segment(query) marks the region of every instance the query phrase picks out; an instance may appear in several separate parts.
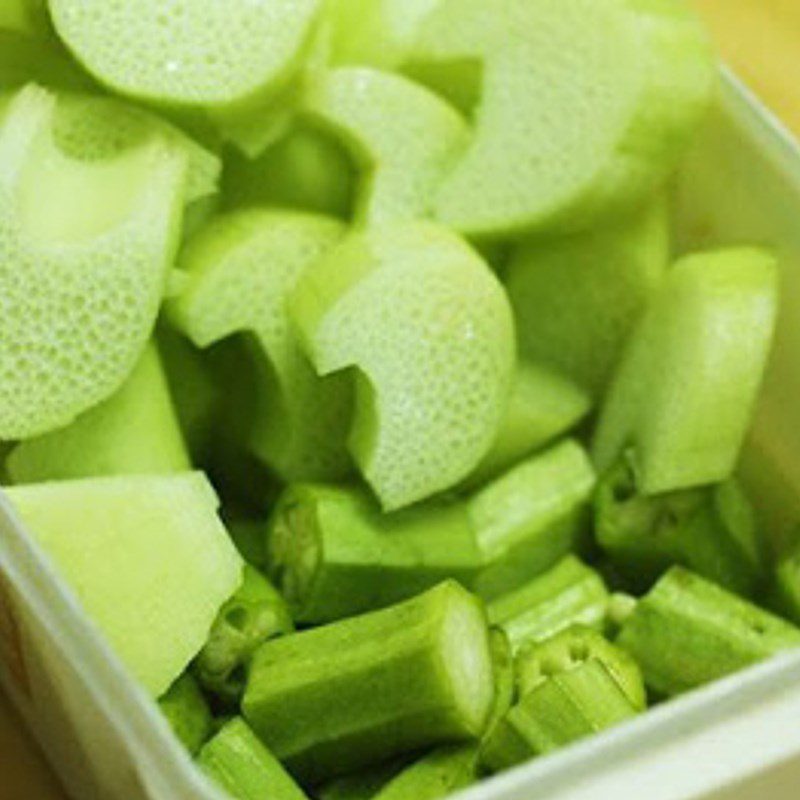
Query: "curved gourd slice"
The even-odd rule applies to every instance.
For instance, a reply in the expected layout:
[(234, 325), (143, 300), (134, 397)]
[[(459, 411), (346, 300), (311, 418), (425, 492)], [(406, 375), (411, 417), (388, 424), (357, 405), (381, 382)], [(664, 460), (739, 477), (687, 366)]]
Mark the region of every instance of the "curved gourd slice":
[(189, 470), (191, 466), (159, 356), (154, 344), (150, 344), (123, 387), (109, 399), (91, 409), (66, 428), (21, 442), (6, 460), (5, 470), (13, 483), (31, 483), (108, 475), (141, 474), (164, 474)]
[(119, 657), (154, 698), (162, 695), (201, 649), (219, 609), (242, 582), (242, 562), (217, 515), (218, 500), (212, 488), (202, 473), (184, 473), (171, 476), (111, 477), (37, 484), (7, 489), (8, 497), (32, 536), (49, 557), (90, 618), (97, 625)]
[(665, 277), (670, 258), (669, 218), (666, 203), (660, 201), (619, 223), (572, 236), (533, 241), (518, 248), (511, 261), (504, 278), (515, 314), (519, 349), (523, 356), (551, 367), (565, 375), (596, 397), (602, 397), (614, 370), (625, 342)]
[(82, 119), (81, 147), (73, 149), (69, 130), (60, 127), (57, 98), (44, 90), (30, 86), (15, 96), (0, 125), (0, 385), (0, 439), (23, 439), (65, 426), (78, 415), (115, 393), (132, 371), (151, 333), (165, 287), (167, 271), (177, 245), (187, 165), (186, 153), (155, 131), (140, 142), (117, 144), (114, 128), (101, 123), (97, 139), (92, 139), (92, 117)]
[(105, 85), (121, 93), (144, 100), (168, 105), (206, 108), (215, 112), (240, 114), (264, 105), (289, 82), (301, 66), (306, 48), (310, 45), (322, 4), (321, 0), (276, 0), (254, 2), (250, 0), (124, 0), (49, 0), (49, 8), (57, 33), (86, 69)]
[(269, 364), (267, 385), (262, 388), (255, 427), (249, 442), (254, 452), (287, 480), (333, 480), (342, 477), (349, 469), (346, 442), (351, 412), (350, 383), (342, 376), (320, 379), (296, 342), (286, 311), (287, 298), (306, 269), (336, 244), (344, 232), (344, 224), (332, 218), (298, 212), (253, 209), (224, 216), (191, 242), (180, 263), (188, 278), (187, 286), (172, 307), (174, 322), (202, 349), (238, 333), (251, 333), (260, 359)]
[(304, 103), (305, 112), (311, 119), (336, 133), (362, 169), (362, 181), (357, 199), (356, 220), (369, 225), (430, 217), (435, 192), (468, 143), (470, 129), (457, 111), (427, 89), (403, 77), (366, 68), (340, 68), (324, 73), (310, 85)]
[(403, 507), (450, 487), (468, 475), (490, 449), (505, 411), (515, 362), (513, 323), (507, 298), (496, 278), (480, 257), (457, 236), (431, 223), (394, 225), (353, 235), (305, 275), (296, 289), (290, 309), (306, 347), (320, 374), (326, 375), (350, 367), (358, 367), (356, 409), (350, 448), (361, 470), (387, 511)]
[[(664, 180), (676, 164), (709, 98), (715, 69), (703, 29), (681, 0), (496, 0), (446, 0), (424, 21), (411, 63), (438, 86), (437, 68), (445, 75), (481, 75), (468, 65), (483, 65), (481, 100), (477, 107), (475, 137), (470, 150), (439, 191), (436, 206), (438, 220), (471, 235), (495, 236), (541, 229), (582, 229), (597, 219), (631, 207)], [(450, 95), (470, 94), (471, 89), (451, 80)]]
[(752, 247), (697, 254), (680, 260), (672, 269), (627, 348), (604, 405), (593, 442), (592, 456), (601, 475), (627, 453), (640, 494), (650, 495), (724, 481), (732, 475), (745, 436), (768, 357), (777, 314), (778, 294), (776, 260), (768, 253)]

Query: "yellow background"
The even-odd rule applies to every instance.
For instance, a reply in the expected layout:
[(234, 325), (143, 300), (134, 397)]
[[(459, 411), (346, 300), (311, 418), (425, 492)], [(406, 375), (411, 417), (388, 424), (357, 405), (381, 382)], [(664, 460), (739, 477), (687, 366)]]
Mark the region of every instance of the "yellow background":
[[(723, 56), (761, 95), (800, 136), (800, 0), (693, 0), (713, 30)], [(20, 729), (20, 724), (8, 707), (7, 703), (0, 696), (0, 800), (65, 800), (51, 774)], [(776, 787), (764, 794), (763, 787), (753, 796), (770, 797), (774, 800), (795, 795), (784, 794)]]

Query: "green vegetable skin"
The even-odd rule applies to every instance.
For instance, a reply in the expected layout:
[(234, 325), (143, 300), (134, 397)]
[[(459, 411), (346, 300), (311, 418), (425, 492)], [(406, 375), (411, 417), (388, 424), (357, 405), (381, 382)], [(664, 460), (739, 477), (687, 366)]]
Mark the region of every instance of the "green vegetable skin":
[(690, 690), (754, 664), (784, 650), (800, 647), (800, 629), (681, 567), (673, 567), (637, 605), (634, 611), (623, 624), (616, 642), (634, 657), (642, 669), (647, 686), (660, 695), (670, 696)]
[(451, 581), (413, 599), (387, 609), (267, 642), (254, 656), (242, 707), (245, 718), (272, 751), (301, 779), (315, 784), (407, 752), (440, 744), (465, 742), (479, 738), (487, 724), (495, 693), (486, 619), (479, 601)]
[(579, 623), (600, 629), (604, 626), (609, 597), (605, 584), (599, 574), (573, 556), (567, 556), (555, 566), (517, 590), (495, 600), (488, 605), (489, 622), (505, 630), (515, 651), (527, 642), (542, 640), (575, 623)]
[(197, 763), (206, 774), (235, 800), (306, 800), (306, 795), (294, 782), (291, 777), (241, 718), (237, 717), (226, 724), (220, 731), (200, 752)]
[(682, 259), (673, 267), (629, 345), (606, 400), (594, 436), (592, 451), (595, 464), (602, 475), (625, 453), (629, 451), (639, 493), (650, 495), (726, 480), (732, 475), (753, 409), (769, 351), (777, 310), (777, 275), (775, 259), (763, 250), (742, 248), (699, 254)]
[(247, 672), (253, 654), (264, 641), (294, 631), (294, 625), (285, 602), (279, 592), (253, 566), (245, 565), (242, 585), (222, 607), (212, 627), (207, 641), (195, 662), (195, 673), (203, 686), (226, 704), (235, 705), (240, 700), (244, 690)]
[(213, 720), (211, 712), (195, 679), (188, 673), (180, 677), (158, 701), (159, 708), (166, 718), (176, 736), (193, 756), (197, 754), (206, 741), (211, 737), (213, 730)]

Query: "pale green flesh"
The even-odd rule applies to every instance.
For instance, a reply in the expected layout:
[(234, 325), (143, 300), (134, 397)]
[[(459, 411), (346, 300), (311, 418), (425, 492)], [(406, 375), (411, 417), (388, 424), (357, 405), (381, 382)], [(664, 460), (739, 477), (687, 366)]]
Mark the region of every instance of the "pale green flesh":
[(468, 125), (453, 108), (428, 90), (400, 76), (365, 68), (339, 68), (322, 74), (308, 89), (303, 108), (310, 119), (337, 135), (362, 170), (355, 215), (357, 222), (368, 226), (424, 218), (431, 216), (434, 193), (466, 145), (469, 135)]
[(592, 444), (593, 461), (602, 475), (628, 450), (640, 493), (648, 495), (717, 482), (732, 476), (750, 420), (770, 348), (777, 310), (777, 278), (774, 257), (758, 249), (741, 248), (700, 254), (683, 259), (675, 265), (627, 347), (601, 413)]
[(349, 443), (360, 469), (387, 511), (400, 508), (450, 487), (469, 474), (488, 451), (500, 425), (512, 377), (514, 360), (513, 325), (507, 298), (486, 265), (466, 244), (445, 230), (431, 224), (409, 224), (354, 234), (305, 276), (296, 289), (290, 308), (305, 348), (321, 375), (355, 367), (359, 370), (354, 425)]
[[(3, 388), (0, 418), (0, 439), (25, 438), (62, 427), (116, 391), (133, 369), (151, 333), (165, 286), (167, 267), (177, 244), (187, 156), (154, 131), (140, 145), (109, 153), (107, 120), (95, 145), (101, 157), (93, 161), (87, 151), (80, 159), (70, 158), (53, 138), (57, 116), (57, 97), (32, 86), (15, 95), (0, 127), (0, 295), (0, 336), (5, 344), (0, 357), (0, 382)], [(85, 130), (92, 131), (91, 120), (84, 120)]]
[[(703, 31), (688, 11), (675, 1), (642, 4), (627, 0), (501, 0), (489, 4), (481, 0), (444, 0), (422, 25), (411, 57), (414, 74), (431, 75), (433, 83), (444, 83), (438, 75), (459, 66), (471, 77), (470, 62), (482, 65), (481, 97), (476, 109), (475, 135), (470, 149), (437, 195), (437, 219), (474, 236), (495, 236), (544, 229), (582, 229), (597, 218), (634, 205), (658, 186), (675, 166), (709, 98), (715, 68)], [(456, 84), (458, 94), (470, 91)], [(457, 82), (464, 72), (455, 72)]]
[(151, 343), (121, 389), (109, 399), (82, 415), (67, 428), (21, 442), (6, 460), (6, 470), (13, 483), (37, 483), (42, 481), (109, 475), (138, 474), (162, 474), (190, 470), (190, 462), (175, 413), (158, 353)]
[(242, 578), (242, 563), (216, 513), (218, 499), (205, 477), (200, 473), (185, 473), (172, 476), (132, 476), (78, 480), (9, 488), (6, 493), (24, 524), (123, 663), (154, 698), (163, 694), (201, 648), (220, 606), (237, 588)]
[[(350, 421), (350, 386), (345, 376), (319, 378), (298, 347), (286, 313), (286, 301), (304, 272), (337, 243), (344, 229), (341, 223), (331, 218), (297, 212), (252, 209), (222, 217), (195, 239), (182, 256), (181, 266), (188, 276), (187, 284), (171, 308), (174, 321), (198, 347), (205, 348), (238, 333), (250, 333), (255, 341), (256, 359), (263, 359), (270, 367), (263, 371), (264, 383), (259, 389), (258, 406), (249, 444), (253, 451), (286, 480), (319, 480), (340, 478), (348, 472), (349, 463), (345, 443)], [(253, 297), (263, 297), (262, 303), (253, 303)]]

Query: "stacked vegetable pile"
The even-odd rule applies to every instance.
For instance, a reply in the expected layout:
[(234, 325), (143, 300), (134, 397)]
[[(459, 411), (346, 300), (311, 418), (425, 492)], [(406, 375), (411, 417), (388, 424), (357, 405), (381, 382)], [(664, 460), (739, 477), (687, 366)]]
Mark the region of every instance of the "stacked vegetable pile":
[(648, 707), (800, 643), (800, 554), (775, 564), (736, 471), (770, 350), (778, 303), (777, 268), (769, 251), (747, 247), (673, 256), (667, 189), (714, 93), (714, 62), (702, 29), (679, 0), (49, 0), (0, 0), (0, 428), (7, 496), (90, 616), (208, 774), (236, 798), (436, 798), (642, 713)]

